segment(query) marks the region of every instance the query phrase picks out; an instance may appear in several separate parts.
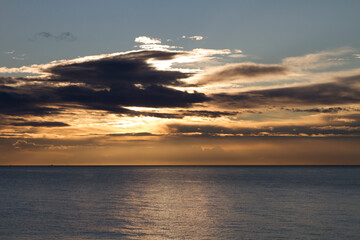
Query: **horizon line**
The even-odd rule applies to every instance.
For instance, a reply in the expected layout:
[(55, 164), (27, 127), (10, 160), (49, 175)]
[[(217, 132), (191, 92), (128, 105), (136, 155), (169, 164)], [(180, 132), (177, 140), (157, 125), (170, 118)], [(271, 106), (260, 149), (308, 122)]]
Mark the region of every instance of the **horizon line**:
[(156, 164), (153, 165), (149, 164), (148, 165), (140, 164), (139, 165), (133, 164), (126, 165), (122, 164), (111, 164), (107, 165), (97, 164), (87, 164), (81, 165), (77, 164), (73, 165), (68, 164), (39, 164), (37, 165), (0, 165), (0, 167), (314, 167), (318, 166), (325, 167), (360, 167), (360, 164), (256, 164), (242, 164), (232, 165), (210, 164), (212, 165), (206, 164), (202, 165), (196, 164), (197, 165), (185, 164), (176, 164), (172, 165), (166, 164), (162, 165)]

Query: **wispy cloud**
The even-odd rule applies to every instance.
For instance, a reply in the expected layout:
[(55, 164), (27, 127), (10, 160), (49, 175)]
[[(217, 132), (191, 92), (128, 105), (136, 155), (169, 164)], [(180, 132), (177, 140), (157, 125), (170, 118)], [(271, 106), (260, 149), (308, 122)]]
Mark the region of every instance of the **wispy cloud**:
[(196, 40), (199, 41), (204, 39), (204, 37), (202, 36), (189, 36), (191, 37), (187, 37), (192, 40)]
[(232, 108), (256, 108), (268, 106), (278, 106), (282, 107), (291, 106), (303, 106), (326, 105), (355, 104), (360, 104), (360, 87), (354, 83), (360, 81), (360, 75), (355, 75), (349, 77), (339, 78), (337, 82), (333, 82), (313, 84), (303, 86), (280, 88), (242, 92), (235, 94), (215, 94), (214, 97), (218, 104)]
[(203, 85), (204, 84), (210, 84), (220, 82), (227, 82), (241, 79), (250, 80), (254, 78), (265, 76), (272, 76), (283, 75), (287, 73), (288, 71), (287, 67), (280, 65), (270, 65), (251, 63), (237, 63), (235, 64), (229, 64), (222, 66), (212, 68), (202, 73), (197, 84)]
[(346, 123), (344, 122), (340, 125), (334, 121), (327, 121), (326, 124), (304, 125), (280, 125), (274, 126), (252, 127), (229, 127), (222, 125), (211, 125), (207, 124), (203, 125), (199, 124), (169, 124), (168, 126), (171, 133), (208, 137), (223, 137), (266, 136), (301, 136), (299, 137), (308, 136), (356, 136), (360, 135), (360, 129), (357, 125), (360, 121), (359, 115), (353, 116), (345, 115), (342, 117), (355, 120), (351, 123)]
[(67, 41), (71, 42), (76, 40), (77, 39), (72, 33), (68, 32), (63, 32), (57, 35), (55, 35), (49, 32), (40, 32), (33, 35), (35, 36), (29, 39), (33, 41), (35, 41), (34, 40), (43, 38), (46, 39), (54, 40), (59, 41)]
[(330, 51), (325, 51), (314, 53), (309, 54), (302, 56), (285, 58), (282, 63), (287, 66), (304, 70), (321, 69), (344, 64), (344, 58), (340, 58), (339, 56), (342, 56), (349, 53), (353, 52), (354, 50), (350, 48), (344, 48), (342, 49)]
[(31, 148), (31, 149), (36, 147), (37, 145), (34, 143), (29, 141), (23, 140), (18, 140), (12, 145), (17, 149), (26, 149)]
[(187, 39), (199, 41), (204, 39), (204, 37), (199, 35), (193, 36), (186, 36), (184, 35), (180, 38), (185, 39)]
[(14, 60), (24, 60), (26, 58), (22, 57), (18, 57), (14, 56), (11, 58)]
[(14, 50), (12, 51), (3, 52), (7, 55), (12, 55), (11, 59), (12, 58), (14, 60), (24, 60), (26, 55), (25, 53), (21, 54), (16, 54), (15, 56), (15, 52)]

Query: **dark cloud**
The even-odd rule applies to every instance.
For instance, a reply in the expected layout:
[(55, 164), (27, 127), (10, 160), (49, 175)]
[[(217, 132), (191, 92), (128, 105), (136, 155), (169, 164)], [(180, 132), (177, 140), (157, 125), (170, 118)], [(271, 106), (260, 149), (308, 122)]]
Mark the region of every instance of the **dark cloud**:
[(138, 88), (135, 86), (129, 85), (127, 86), (114, 88), (107, 90), (95, 90), (86, 87), (72, 86), (54, 89), (54, 94), (64, 102), (68, 102), (81, 104), (88, 108), (108, 111), (118, 113), (130, 113), (130, 111), (120, 106), (161, 107), (189, 107), (194, 103), (204, 102), (209, 99), (204, 94), (200, 93), (192, 93), (184, 92), (158, 85), (152, 85), (145, 88)]
[(10, 77), (1, 77), (0, 75), (0, 82), (1, 86), (3, 84), (14, 84), (18, 82), (19, 81), (15, 79)]
[(199, 82), (199, 84), (204, 84), (214, 82), (222, 82), (246, 77), (247, 78), (253, 78), (262, 76), (267, 75), (281, 75), (287, 73), (288, 69), (284, 66), (280, 65), (269, 65), (249, 63), (239, 63), (237, 64), (232, 64), (221, 67), (214, 71), (204, 75), (202, 79)]
[(169, 113), (151, 112), (145, 112), (138, 111), (133, 114), (136, 116), (147, 116), (159, 118), (174, 119), (182, 119), (184, 116), (181, 114), (173, 113)]
[(350, 114), (338, 115), (339, 114), (327, 115), (323, 116), (323, 119), (335, 125), (343, 125), (356, 127), (360, 127), (360, 114), (358, 113), (348, 113)]
[(215, 111), (197, 110), (180, 110), (182, 111), (178, 111), (184, 116), (193, 116), (204, 117), (215, 118), (225, 116), (233, 116), (238, 114), (238, 112), (224, 111)]
[[(335, 116), (330, 116), (326, 117), (329, 124), (327, 125), (318, 125), (306, 126), (302, 125), (284, 126), (267, 127), (251, 128), (230, 128), (222, 126), (214, 125), (181, 124), (171, 124), (167, 126), (172, 134), (195, 134), (207, 137), (219, 137), (226, 136), (224, 137), (239, 136), (321, 136), (326, 135), (330, 136), (334, 135), (347, 136), (360, 136), (360, 114), (353, 114), (353, 115), (337, 117)], [(343, 121), (347, 119), (353, 121)]]
[(236, 65), (233, 65), (223, 69), (221, 71), (217, 72), (217, 77), (241, 76), (254, 77), (262, 75), (275, 74), (281, 74), (285, 73), (286, 69), (284, 66), (274, 65), (266, 65), (246, 64), (240, 64)]
[(138, 111), (130, 113), (129, 114), (129, 115), (140, 116), (148, 116), (160, 118), (177, 119), (181, 119), (185, 117), (199, 117), (216, 118), (224, 116), (233, 116), (238, 114), (238, 112), (222, 111), (215, 111), (195, 110), (179, 110), (175, 113), (148, 112), (144, 112)]
[(58, 35), (55, 35), (49, 32), (38, 32), (40, 33), (36, 33), (33, 38), (30, 38), (30, 40), (34, 40), (39, 38), (43, 38), (55, 40), (60, 41), (67, 41), (71, 42), (76, 40), (77, 39), (72, 33), (68, 32), (63, 32)]
[(337, 78), (338, 81), (343, 83), (346, 84), (350, 85), (359, 84), (360, 80), (360, 74), (357, 74), (355, 75), (340, 77)]
[[(237, 134), (241, 133), (241, 130), (237, 129), (233, 129), (221, 126), (211, 125), (202, 125), (182, 124), (169, 124), (168, 127), (171, 133), (200, 133), (205, 135), (220, 134), (218, 133), (225, 134)], [(247, 133), (250, 133), (249, 129), (248, 131), (247, 129)]]
[[(207, 99), (205, 95), (200, 93), (190, 93), (179, 91), (161, 86), (154, 85), (143, 89), (137, 88), (133, 86), (128, 86), (125, 88), (119, 88), (111, 90), (95, 90), (88, 87), (72, 86), (49, 88), (51, 87), (33, 86), (30, 88), (22, 87), (21, 89), (11, 88), (7, 88), (8, 91), (0, 90), (0, 114), (11, 115), (34, 115), (41, 116), (54, 114), (58, 114), (67, 107), (101, 110), (119, 114), (125, 114), (133, 116), (149, 116), (163, 118), (183, 118), (184, 116), (199, 115), (220, 115), (220, 112), (211, 113), (210, 111), (201, 112), (191, 111), (189, 112), (183, 111), (172, 113), (145, 112), (129, 110), (125, 106), (165, 107), (190, 107), (192, 103), (201, 102)], [(223, 115), (230, 115), (224, 112)]]
[(9, 124), (9, 125), (18, 126), (23, 126), (40, 127), (61, 127), (70, 126), (69, 124), (61, 122), (42, 121), (41, 122), (31, 121), (30, 121), (24, 121), (20, 122), (17, 122)]
[(136, 133), (114, 133), (106, 135), (108, 136), (116, 136), (114, 137), (118, 136), (122, 137), (123, 136), (135, 136), (139, 137), (146, 136), (161, 136), (163, 135), (148, 133), (150, 132), (140, 132)]
[(163, 60), (169, 60), (182, 53), (155, 51), (142, 51), (140, 52), (135, 52), (122, 55), (84, 62), (78, 63), (57, 65), (44, 70), (51, 74), (51, 81), (57, 81), (77, 83), (83, 83), (95, 87), (122, 88), (135, 85), (139, 87), (145, 87), (153, 85), (180, 85), (182, 84), (181, 80), (190, 76), (190, 74), (177, 71), (160, 71), (146, 62), (150, 59)]
[[(210, 100), (205, 94), (196, 92), (191, 93), (174, 89), (171, 85), (179, 86), (183, 84), (182, 79), (189, 77), (189, 74), (178, 71), (162, 71), (158, 70), (147, 62), (149, 59), (168, 60), (184, 53), (178, 52), (148, 51), (137, 51), (111, 57), (77, 63), (62, 64), (50, 67), (44, 70), (50, 76), (45, 79), (1, 78), (0, 83), (6, 83), (10, 81), (25, 81), (33, 84), (27, 84), (15, 87), (0, 86), (0, 113), (11, 115), (44, 115), (60, 112), (61, 108), (53, 107), (65, 104), (73, 104), (88, 109), (102, 110), (122, 114), (143, 115), (146, 113), (140, 113), (126, 109), (126, 106), (156, 107), (189, 107), (195, 103), (200, 103)], [(56, 86), (57, 81), (68, 84), (68, 86)], [(153, 116), (166, 116), (154, 113)], [(39, 84), (34, 81), (43, 81)]]
[[(63, 62), (42, 70), (49, 75), (45, 78), (0, 78), (0, 114), (11, 115), (36, 115), (40, 116), (59, 113), (68, 107), (101, 110), (113, 113), (134, 116), (149, 116), (163, 118), (182, 118), (190, 116), (208, 117), (212, 118), (237, 115), (237, 111), (179, 110), (175, 112), (151, 112), (147, 111), (139, 112), (127, 109), (129, 106), (160, 108), (188, 108), (200, 103), (211, 101), (217, 105), (229, 108), (258, 108), (268, 106), (274, 106), (287, 108), (296, 107), (293, 111), (332, 113), (342, 110), (338, 108), (320, 108), (315, 105), (336, 105), (360, 102), (360, 92), (357, 84), (359, 80), (359, 75), (338, 78), (336, 82), (309, 85), (304, 86), (242, 92), (235, 94), (224, 93), (207, 96), (203, 93), (182, 91), (173, 88), (180, 86), (187, 86), (183, 80), (191, 76), (191, 74), (178, 71), (162, 71), (157, 69), (149, 63), (149, 60), (170, 60), (186, 52), (150, 51), (135, 51), (99, 59), (92, 59), (81, 62)], [(218, 77), (244, 76), (251, 77), (273, 74), (285, 74), (287, 69), (280, 65), (263, 65), (246, 63), (227, 66), (217, 72)], [(303, 110), (300, 107), (313, 106), (315, 107)], [(13, 83), (22, 83), (17, 85)]]
[(360, 102), (360, 92), (359, 88), (345, 81), (337, 81), (339, 82), (315, 84), (305, 86), (282, 88), (265, 90), (251, 91), (234, 94), (227, 94), (225, 93), (212, 95), (217, 104), (230, 107), (255, 108), (269, 106), (280, 106), (284, 107), (289, 106), (302, 106), (325, 105), (353, 104)]
[[(88, 87), (72, 86), (58, 88), (54, 90), (55, 94), (60, 97), (62, 101), (78, 103), (90, 108), (103, 110), (120, 113), (127, 113), (128, 111), (119, 106), (165, 107), (189, 107), (194, 103), (198, 103), (210, 100), (204, 94), (195, 92), (191, 93), (181, 91), (167, 87), (170, 85), (182, 85), (181, 80), (191, 75), (177, 71), (160, 71), (146, 62), (150, 59), (163, 60), (169, 60), (182, 53), (155, 51), (140, 51), (112, 57), (80, 63), (60, 65), (45, 70), (52, 75), (51, 81), (58, 81), (84, 84)], [(94, 88), (102, 88), (102, 90), (97, 90)]]
[[(34, 92), (30, 92), (29, 89), (21, 89), (6, 87), (0, 87), (0, 114), (13, 115), (46, 115), (55, 114), (60, 112), (60, 108), (56, 108), (43, 106), (49, 103), (48, 98), (37, 94)], [(26, 92), (28, 90), (27, 94), (22, 92)]]
[(297, 108), (285, 109), (286, 110), (294, 112), (305, 112), (322, 113), (335, 113), (343, 111), (354, 111), (354, 109), (347, 108), (341, 107), (331, 107), (329, 108), (319, 108), (301, 109)]

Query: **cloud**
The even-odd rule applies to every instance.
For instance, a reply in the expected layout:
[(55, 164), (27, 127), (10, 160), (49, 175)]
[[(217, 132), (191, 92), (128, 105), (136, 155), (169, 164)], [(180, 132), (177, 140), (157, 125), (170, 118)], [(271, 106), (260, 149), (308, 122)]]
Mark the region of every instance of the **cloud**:
[(191, 75), (177, 71), (160, 71), (151, 66), (147, 61), (151, 59), (162, 61), (166, 60), (170, 60), (184, 53), (178, 52), (152, 51), (139, 51), (121, 55), (109, 57), (77, 63), (61, 64), (50, 67), (43, 71), (51, 74), (51, 81), (61, 81), (77, 83), (85, 83), (89, 85), (105, 87), (113, 87), (126, 84), (127, 85), (141, 84), (147, 86), (155, 84), (168, 85), (181, 85), (181, 80), (190, 76)]
[(14, 68), (4, 67), (0, 67), (0, 73), (11, 73), (9, 74), (16, 73), (27, 73), (40, 74), (41, 72), (35, 67), (37, 66), (23, 66), (21, 67)]
[(146, 44), (138, 46), (140, 49), (149, 50), (162, 50), (177, 49), (181, 49), (182, 47), (166, 45), (156, 44)]
[[(172, 60), (167, 62), (166, 68), (165, 69), (181, 69), (182, 71), (193, 72), (201, 72), (200, 67), (205, 64), (205, 66), (211, 64), (212, 61), (217, 62), (216, 58), (220, 57), (222, 55), (228, 55), (232, 52), (228, 49), (210, 49), (196, 48), (190, 51), (183, 51), (183, 55), (178, 55)], [(173, 65), (177, 66), (175, 68), (171, 65)]]
[(219, 82), (225, 82), (242, 79), (248, 80), (251, 79), (264, 76), (270, 76), (285, 75), (288, 71), (287, 67), (280, 65), (270, 65), (250, 63), (236, 63), (234, 64), (228, 64), (223, 66), (217, 67), (212, 68), (201, 74), (201, 77), (199, 77), (198, 84), (202, 85), (203, 84), (207, 84)]
[(14, 60), (23, 60), (26, 58), (23, 58), (27, 55), (25, 54), (17, 54), (17, 56), (14, 56), (15, 52), (14, 50), (12, 51), (3, 52), (7, 55), (13, 55), (11, 58)]
[(61, 41), (67, 41), (71, 42), (76, 40), (77, 39), (72, 33), (68, 32), (63, 32), (58, 35), (55, 35), (49, 32), (39, 32), (41, 33), (36, 33), (33, 38), (30, 39), (32, 40), (36, 40), (34, 39), (42, 38), (54, 40)]
[(37, 144), (34, 143), (29, 141), (23, 140), (18, 140), (12, 145), (17, 149), (32, 149), (37, 147)]
[(146, 116), (159, 118), (174, 119), (182, 119), (186, 117), (191, 117), (212, 118), (216, 118), (228, 116), (234, 116), (238, 114), (238, 112), (234, 111), (221, 111), (199, 110), (182, 110), (181, 109), (174, 111), (170, 110), (166, 110), (163, 112), (158, 111), (160, 110), (152, 111), (147, 111), (143, 110), (141, 111), (128, 111), (127, 114), (133, 116)]
[(248, 57), (246, 55), (242, 54), (232, 54), (227, 57), (236, 58), (243, 58)]
[[(161, 39), (157, 38), (152, 38), (144, 36), (136, 37), (134, 41), (138, 43), (143, 43), (140, 45), (135, 47), (146, 50), (159, 50), (164, 51), (171, 49), (181, 49), (184, 47), (166, 45), (164, 44), (160, 44), (162, 43)], [(171, 39), (167, 39), (167, 42), (171, 41)]]
[(191, 37), (187, 37), (192, 40), (198, 40), (196, 41), (203, 40), (204, 37), (202, 36), (189, 36)]
[(359, 82), (360, 84), (360, 75), (359, 73), (355, 73), (355, 74), (344, 76), (337, 76), (335, 79), (340, 82), (344, 84), (346, 84), (352, 86), (356, 88), (360, 88)]
[(316, 84), (300, 87), (293, 87), (263, 90), (244, 92), (236, 94), (216, 94), (213, 96), (220, 105), (235, 108), (241, 107), (244, 108), (256, 108), (270, 106), (303, 106), (326, 105), (352, 104), (360, 102), (360, 91), (349, 86), (343, 85), (336, 83), (325, 83), (323, 84)]
[(204, 39), (204, 37), (199, 35), (191, 36), (186, 36), (184, 35), (180, 38), (185, 39), (187, 39), (199, 41)]
[(198, 133), (207, 135), (218, 134), (218, 133), (225, 134), (238, 134), (242, 131), (240, 130), (234, 129), (222, 126), (203, 124), (204, 125), (194, 124), (170, 124), (167, 126), (170, 130), (170, 133), (182, 133), (180, 134), (189, 133), (194, 133), (192, 134)]
[(290, 106), (303, 106), (326, 105), (356, 104), (360, 103), (360, 87), (358, 84), (360, 80), (360, 75), (352, 75), (354, 76), (338, 77), (336, 82), (321, 83), (302, 86), (291, 87), (262, 90), (250, 91), (231, 94), (222, 93), (212, 95), (217, 104), (231, 108), (254, 108), (274, 106), (279, 106), (283, 107)]
[(47, 94), (45, 89), (38, 91), (39, 90), (32, 91), (35, 89), (26, 87), (20, 88), (0, 87), (0, 114), (13, 115), (38, 115), (36, 116), (49, 115), (59, 113), (59, 108), (47, 107), (49, 103), (50, 98)]
[(15, 57), (15, 56), (11, 58), (14, 60), (24, 60), (26, 58), (22, 57)]
[[(216, 93), (209, 95), (195, 91), (189, 92), (185, 90), (188, 85), (187, 79), (196, 75), (177, 69), (161, 70), (155, 65), (163, 63), (179, 63), (189, 61), (197, 62), (204, 58), (231, 53), (228, 49), (195, 49), (191, 51), (163, 51), (147, 50), (91, 56), (69, 60), (61, 60), (42, 65), (24, 66), (12, 71), (28, 68), (43, 74), (43, 76), (28, 78), (0, 78), (0, 113), (10, 115), (35, 115), (39, 116), (57, 114), (63, 111), (64, 103), (69, 107), (99, 110), (115, 113), (136, 116), (145, 116), (180, 119), (186, 117), (216, 117), (236, 115), (235, 111), (192, 110), (182, 110), (175, 113), (171, 112), (160, 112), (132, 111), (126, 107), (183, 108), (189, 108), (195, 104), (208, 102), (212, 100), (211, 104), (229, 109), (244, 108), (260, 108), (266, 106), (291, 107), (350, 104), (359, 102), (359, 88), (357, 84), (360, 75), (356, 74), (344, 76), (338, 75), (335, 82), (312, 84), (294, 87), (247, 91), (235, 93)], [(200, 79), (199, 83), (203, 84), (232, 81), (238, 79), (256, 79), (262, 77), (276, 77), (288, 74), (288, 68), (283, 65), (272, 65), (249, 63), (237, 63), (214, 68), (197, 75)]]
[(144, 88), (139, 88), (133, 85), (124, 85), (112, 87), (110, 90), (94, 90), (90, 88), (74, 86), (64, 87), (54, 89), (54, 95), (60, 98), (62, 102), (74, 103), (81, 104), (91, 109), (103, 110), (118, 113), (129, 113), (131, 112), (122, 107), (123, 106), (155, 107), (189, 107), (194, 103), (201, 103), (210, 99), (203, 94), (195, 92), (193, 93), (184, 92), (158, 85), (151, 85)]
[(238, 114), (238, 112), (234, 111), (216, 111), (198, 110), (180, 110), (179, 112), (184, 116), (190, 116), (205, 117), (214, 118), (226, 116), (233, 116)]
[[(11, 81), (23, 81), (22, 85), (11, 87), (0, 86), (0, 113), (11, 115), (24, 115), (28, 114), (43, 115), (57, 113), (62, 110), (60, 105), (65, 104), (79, 105), (86, 109), (96, 109), (121, 114), (141, 115), (124, 107), (129, 106), (152, 107), (189, 107), (196, 103), (201, 103), (209, 100), (204, 93), (180, 91), (171, 87), (184, 85), (183, 80), (191, 75), (180, 71), (163, 71), (157, 69), (149, 63), (150, 59), (161, 61), (170, 60), (185, 53), (179, 52), (155, 51), (134, 51), (122, 54), (106, 56), (99, 58), (84, 58), (80, 60), (59, 61), (52, 64), (37, 66), (47, 77), (26, 79), (20, 78), (12, 78)], [(1, 78), (2, 82), (9, 82), (10, 78)]]
[[(122, 141), (122, 144), (115, 144), (102, 146), (100, 141), (89, 144), (83, 140), (63, 142), (65, 140), (33, 139), (24, 141), (37, 144), (33, 149), (17, 149), (16, 154), (8, 148), (1, 156), (1, 163), (5, 165), (50, 164), (85, 164), (132, 165), (136, 164), (143, 165), (150, 164), (201, 165), (218, 164), (227, 165), (254, 165), (263, 164), (267, 165), (312, 164), (359, 164), (359, 152), (357, 148), (360, 142), (358, 137), (307, 138), (297, 137), (243, 137), (233, 138), (234, 142), (224, 138), (213, 140), (202, 137), (192, 137), (176, 137), (168, 138), (164, 141)], [(6, 139), (0, 139), (2, 145), (10, 141)], [(106, 136), (110, 139), (116, 139), (116, 136)], [(49, 141), (53, 144), (49, 147)]]
[(0, 86), (3, 85), (10, 84), (14, 84), (18, 82), (17, 79), (16, 79), (9, 77), (1, 77), (0, 75)]
[(39, 122), (33, 121), (21, 121), (23, 122), (18, 122), (12, 123), (9, 125), (16, 126), (23, 126), (40, 127), (63, 127), (70, 126), (69, 124), (61, 122), (57, 122), (43, 121)]
[[(98, 60), (116, 58), (116, 57), (121, 58), (132, 57), (133, 61), (137, 56), (143, 61), (156, 68), (156, 70), (168, 70), (180, 72), (186, 72), (190, 73), (199, 72), (199, 64), (207, 63), (217, 57), (216, 55), (227, 55), (232, 53), (229, 49), (206, 49), (198, 48), (188, 51), (170, 50), (171, 46), (165, 45), (166, 48), (161, 47), (164, 45), (150, 44), (139, 46), (151, 46), (149, 49), (124, 52), (120, 52), (81, 57), (69, 60), (56, 60), (46, 64), (36, 64), (28, 66), (23, 66), (14, 68), (0, 67), (0, 73), (29, 73), (44, 76), (49, 75), (46, 70), (52, 67), (88, 62)], [(188, 68), (179, 67), (175, 68), (170, 65), (177, 64), (183, 65), (188, 63), (192, 64), (191, 68), (187, 67)], [(159, 55), (165, 56), (163, 58)]]
[(140, 36), (136, 38), (135, 39), (134, 41), (138, 43), (149, 44), (161, 44), (161, 39), (157, 38), (152, 38), (145, 36)]
[(239, 49), (234, 49), (232, 54), (228, 55), (228, 57), (233, 58), (243, 58), (248, 56), (244, 54), (243, 55), (243, 51)]
[(326, 122), (321, 124), (303, 125), (295, 125), (297, 124), (289, 125), (278, 125), (255, 127), (229, 127), (221, 125), (209, 124), (171, 124), (167, 125), (171, 134), (189, 135), (209, 137), (234, 137), (257, 136), (305, 136), (309, 137), (324, 136), (360, 136), (360, 114), (347, 114), (342, 116), (334, 115), (324, 115), (323, 117)]
[(353, 52), (353, 49), (349, 48), (345, 48), (341, 49), (332, 51), (325, 51), (314, 53), (309, 54), (302, 56), (285, 58), (282, 62), (283, 64), (287, 66), (304, 70), (308, 70), (326, 68), (334, 66), (341, 65), (345, 62), (343, 58), (335, 58), (352, 52)]
[(219, 55), (226, 55), (231, 53), (232, 52), (228, 49), (210, 49), (198, 48), (194, 48), (190, 53), (190, 54), (194, 54), (199, 55), (204, 57), (208, 56)]
[(158, 134), (155, 134), (147, 132), (138, 132), (136, 133), (112, 133), (107, 135), (109, 136), (113, 136), (118, 137), (129, 136), (140, 137), (157, 136), (162, 136)]
[(301, 109), (297, 108), (287, 109), (286, 110), (294, 112), (302, 112), (319, 113), (337, 113), (343, 111), (354, 111), (354, 109), (352, 109), (341, 107), (331, 107), (329, 108), (319, 108)]
[[(83, 162), (89, 163), (87, 156), (91, 155), (94, 163), (104, 163), (104, 156), (119, 154), (110, 161), (115, 164), (125, 159), (149, 159), (149, 153), (153, 153), (152, 163), (163, 163), (174, 159), (178, 162), (221, 163), (228, 158), (234, 163), (239, 163), (239, 157), (250, 164), (249, 155), (258, 162), (260, 157), (266, 159), (269, 155), (273, 164), (281, 154), (283, 163), (287, 163), (289, 155), (296, 159), (307, 159), (309, 145), (317, 149), (316, 141), (301, 146), (302, 139), (338, 137), (331, 150), (339, 144), (347, 145), (341, 139), (360, 138), (360, 111), (358, 107), (360, 100), (360, 78), (359, 69), (327, 72), (321, 71), (306, 71), (339, 64), (346, 61), (351, 50), (340, 50), (310, 54), (301, 57), (287, 58), (278, 64), (263, 64), (251, 62), (234, 63), (234, 57), (244, 57), (241, 49), (203, 49), (181, 50), (177, 47), (163, 44), (161, 39), (141, 36), (134, 39), (140, 49), (131, 51), (80, 57), (68, 60), (58, 60), (43, 64), (9, 68), (1, 67), (0, 72), (23, 76), (27, 73), (32, 73), (25, 77), (0, 77), (0, 151), (6, 155), (0, 157), (3, 162), (10, 162), (9, 151), (26, 153), (27, 162), (32, 151), (34, 157), (43, 150), (44, 162), (53, 159), (50, 154), (57, 152), (59, 161), (70, 163), (81, 150), (86, 148), (86, 154), (82, 153)], [(68, 34), (53, 35), (44, 31), (35, 37), (61, 41), (70, 41)], [(348, 154), (358, 161), (359, 152), (355, 143), (341, 152)], [(334, 156), (326, 151), (330, 148), (324, 145), (320, 153), (327, 153), (326, 158)], [(202, 40), (202, 36), (183, 37), (190, 40)], [(13, 52), (9, 52), (8, 57), (25, 57)], [(288, 139), (299, 138), (289, 144)], [(283, 139), (279, 146), (276, 139)], [(170, 155), (169, 147), (175, 149)], [(350, 60), (357, 61), (352, 54)], [(126, 160), (130, 165), (132, 160)]]

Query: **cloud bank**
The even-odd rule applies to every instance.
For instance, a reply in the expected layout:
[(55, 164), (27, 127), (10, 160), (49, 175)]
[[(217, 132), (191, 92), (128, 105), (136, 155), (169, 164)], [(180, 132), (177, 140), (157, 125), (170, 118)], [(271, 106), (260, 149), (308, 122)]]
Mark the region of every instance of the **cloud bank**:
[[(281, 142), (281, 146), (292, 147), (285, 141), (297, 138), (298, 148), (293, 148), (301, 157), (306, 157), (300, 146), (312, 146), (308, 142), (304, 143), (301, 139), (323, 138), (323, 149), (317, 154), (318, 149), (313, 149), (314, 157), (321, 153), (338, 164), (340, 157), (324, 153), (326, 143), (342, 146), (337, 152), (347, 156), (354, 162), (358, 154), (353, 147), (355, 140), (341, 143), (343, 139), (357, 139), (360, 135), (360, 69), (327, 72), (320, 63), (323, 59), (342, 57), (347, 51), (333, 51), (310, 54), (301, 57), (287, 58), (279, 63), (268, 64), (252, 62), (234, 62), (233, 54), (242, 54), (242, 50), (194, 48), (190, 50), (176, 49), (161, 44), (160, 39), (141, 36), (134, 40), (144, 46), (152, 46), (147, 49), (82, 57), (66, 60), (56, 60), (48, 63), (9, 68), (1, 66), (0, 89), (0, 149), (10, 157), (27, 152), (39, 161), (36, 151), (55, 158), (66, 152), (72, 156), (85, 156), (101, 159), (111, 156), (109, 163), (118, 163), (119, 156), (140, 159), (151, 155), (154, 162), (168, 163), (169, 157), (183, 163), (187, 163), (182, 153), (189, 152), (188, 159), (199, 164), (206, 158), (208, 164), (217, 159), (226, 159), (226, 163), (266, 163), (254, 157), (262, 149), (267, 149), (261, 158), (272, 156), (270, 162), (280, 158), (283, 164), (289, 156), (293, 164), (301, 162), (301, 158), (287, 152), (273, 151), (277, 144), (268, 144), (266, 139)], [(172, 149), (172, 154), (163, 154), (163, 144), (168, 144), (168, 149)], [(94, 155), (89, 156), (80, 148), (90, 149)], [(31, 73), (31, 76), (16, 77), (9, 75)], [(331, 64), (339, 60), (330, 59)]]

